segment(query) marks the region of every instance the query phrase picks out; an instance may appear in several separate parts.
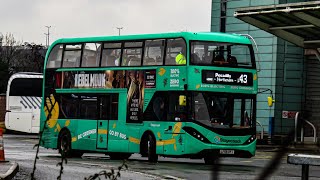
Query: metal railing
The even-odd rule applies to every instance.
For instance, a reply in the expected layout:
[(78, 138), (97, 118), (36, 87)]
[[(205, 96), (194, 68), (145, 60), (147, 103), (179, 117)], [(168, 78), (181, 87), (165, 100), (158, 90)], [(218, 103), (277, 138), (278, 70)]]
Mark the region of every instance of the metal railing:
[(260, 138), (263, 139), (264, 137), (264, 129), (260, 122), (258, 121), (255, 122), (261, 127), (261, 133)]
[(313, 135), (314, 143), (317, 143), (317, 137), (316, 128), (312, 123), (305, 119), (299, 117), (300, 113), (298, 111), (295, 116), (295, 130), (294, 143), (297, 143), (298, 142), (297, 138), (298, 134), (298, 126), (300, 125), (301, 136), (300, 140), (303, 144), (304, 140), (304, 124), (309, 124), (313, 129)]

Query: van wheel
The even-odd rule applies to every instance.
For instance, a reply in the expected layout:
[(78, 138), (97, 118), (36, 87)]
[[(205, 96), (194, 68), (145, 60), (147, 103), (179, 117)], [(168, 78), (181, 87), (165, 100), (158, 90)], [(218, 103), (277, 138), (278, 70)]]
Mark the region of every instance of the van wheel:
[(151, 162), (157, 162), (158, 160), (158, 155), (156, 153), (156, 142), (154, 138), (149, 134), (147, 138), (147, 142), (146, 144), (147, 148), (146, 146), (148, 161)]

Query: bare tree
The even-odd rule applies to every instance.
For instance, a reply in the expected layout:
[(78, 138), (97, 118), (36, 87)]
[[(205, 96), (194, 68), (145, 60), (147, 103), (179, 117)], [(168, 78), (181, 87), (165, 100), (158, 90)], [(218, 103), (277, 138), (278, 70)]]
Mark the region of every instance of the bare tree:
[(46, 50), (44, 46), (43, 45), (39, 45), (32, 43), (25, 43), (25, 45), (24, 45), (26, 49), (25, 53), (26, 61), (25, 60), (26, 64), (25, 66), (27, 69), (27, 71), (38, 72), (43, 72), (43, 68), (45, 56)]
[(11, 75), (17, 72), (42, 72), (43, 70), (44, 59), (46, 51), (43, 45), (38, 45), (34, 43), (26, 43), (22, 44), (19, 40), (18, 42), (10, 32), (3, 37), (2, 46), (0, 46), (0, 93), (6, 92), (7, 81)]
[(21, 42), (16, 40), (13, 35), (12, 33), (8, 33), (3, 37), (2, 50), (0, 56), (1, 60), (10, 65), (10, 63), (18, 54), (18, 50), (21, 46), (22, 43)]
[(12, 68), (12, 64), (11, 64), (13, 60), (18, 54), (18, 49), (21, 43), (19, 42), (17, 42), (12, 33), (8, 33), (3, 37), (2, 41), (2, 45), (0, 48), (0, 72), (1, 70), (0, 77), (0, 92), (2, 93), (6, 91), (7, 82), (9, 78), (12, 74), (13, 72), (11, 66)]

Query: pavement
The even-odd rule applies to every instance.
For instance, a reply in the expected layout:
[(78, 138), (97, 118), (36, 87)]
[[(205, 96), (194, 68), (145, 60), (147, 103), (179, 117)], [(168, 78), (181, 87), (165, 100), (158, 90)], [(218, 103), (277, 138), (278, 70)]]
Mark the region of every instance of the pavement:
[[(0, 180), (9, 180), (13, 178), (19, 170), (19, 165), (15, 162), (5, 161), (1, 161), (0, 159)], [(5, 132), (4, 123), (5, 122), (0, 122), (0, 128), (2, 129), (3, 133)]]
[[(316, 153), (320, 153), (320, 147), (319, 145), (311, 144), (292, 144), (287, 147), (287, 150), (291, 152), (309, 153), (311, 152)], [(275, 145), (270, 144), (266, 145), (256, 145), (257, 151), (274, 151), (274, 152), (282, 150), (284, 148), (280, 145)]]
[(19, 170), (19, 165), (15, 162), (5, 161), (1, 161), (0, 164), (0, 180), (9, 180), (13, 178)]

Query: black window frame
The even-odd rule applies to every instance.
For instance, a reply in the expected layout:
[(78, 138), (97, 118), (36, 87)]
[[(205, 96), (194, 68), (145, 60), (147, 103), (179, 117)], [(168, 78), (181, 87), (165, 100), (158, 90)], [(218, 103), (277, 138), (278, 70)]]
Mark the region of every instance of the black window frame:
[[(142, 67), (163, 66), (185, 66), (189, 64), (188, 55), (189, 53), (187, 52), (189, 48), (187, 47), (189, 46), (185, 38), (181, 36), (176, 36), (178, 37), (166, 37), (147, 39), (124, 40), (114, 41), (91, 41), (72, 43), (59, 43), (54, 46), (56, 46), (63, 45), (62, 52), (60, 66), (61, 67), (45, 68), (48, 69), (71, 68), (95, 68), (104, 67), (102, 68), (109, 67)], [(178, 64), (166, 65), (166, 61), (168, 42), (169, 39), (182, 39), (186, 47), (186, 57), (187, 61), (185, 65)], [(144, 66), (143, 60), (144, 62), (145, 45), (147, 40), (151, 41), (156, 40), (164, 40), (164, 49), (162, 61), (162, 65), (156, 65)], [(100, 53), (99, 61), (99, 65), (98, 66), (86, 67), (82, 67), (82, 62), (84, 47), (86, 43), (97, 43), (95, 44), (101, 43), (102, 47)], [(120, 49), (118, 48), (105, 48), (104, 45), (106, 43), (121, 43), (121, 48), (119, 66), (101, 66), (102, 60), (103, 50), (108, 49)], [(122, 66), (123, 57), (123, 51), (126, 49), (135, 49), (137, 48), (141, 48), (142, 53), (141, 54), (141, 62), (139, 66)], [(63, 67), (65, 52), (67, 51), (81, 51), (79, 66), (75, 67)], [(142, 46), (140, 47), (125, 47), (125, 42), (142, 42)], [(81, 49), (73, 50), (69, 50), (65, 47), (69, 45), (81, 45)], [(50, 55), (52, 51), (51, 51), (49, 55), (50, 58)]]
[[(63, 44), (63, 50), (61, 63), (60, 68), (80, 68), (82, 63), (83, 47), (85, 43), (81, 43), (83, 42), (79, 43), (69, 43)], [(80, 57), (79, 66), (77, 67), (63, 67), (65, 52), (68, 51), (80, 51)], [(67, 46), (69, 45), (81, 45), (81, 48), (76, 50), (72, 50), (66, 49), (66, 45)]]
[[(145, 46), (145, 40), (133, 40), (131, 41), (122, 41), (121, 55), (121, 59), (120, 62), (119, 67), (142, 67), (143, 65), (144, 48)], [(124, 66), (122, 65), (123, 57), (124, 50), (128, 50), (126, 49), (141, 49), (141, 53), (140, 64), (139, 66), (130, 66), (128, 65)], [(136, 42), (140, 42), (142, 43), (141, 46), (131, 47), (125, 47), (125, 44), (128, 43), (133, 43)], [(128, 58), (127, 61), (129, 60)], [(128, 61), (127, 64), (129, 63)]]
[[(66, 119), (87, 120), (118, 120), (119, 116), (119, 93), (107, 93), (103, 94), (99, 93), (80, 93), (74, 92), (76, 93), (57, 93), (56, 96), (61, 108), (63, 107), (63, 103), (61, 101), (63, 97), (74, 95), (78, 97), (73, 99), (73, 102), (74, 100), (76, 104), (75, 106), (76, 110), (75, 115), (74, 117), (70, 117), (66, 115), (64, 111), (60, 108), (61, 113), (59, 115), (59, 119)], [(83, 103), (82, 99), (84, 99), (81, 97), (96, 97), (96, 107), (95, 118), (82, 117), (82, 111), (81, 113)], [(108, 99), (109, 104), (104, 105), (108, 108), (106, 115), (107, 114), (106, 118), (102, 118), (101, 114), (102, 112), (102, 99), (104, 98)], [(113, 100), (116, 100), (116, 105), (117, 103), (116, 109), (112, 109), (113, 105), (112, 107)], [(116, 112), (115, 114), (113, 113)]]
[[(190, 92), (182, 91), (156, 91), (153, 95), (147, 106), (145, 111), (143, 113), (142, 118), (143, 116), (142, 121), (151, 121), (166, 122), (190, 122), (188, 119), (188, 112), (192, 110), (191, 109), (187, 109), (192, 106), (189, 106), (189, 101), (187, 100), (186, 108), (185, 111), (177, 112), (179, 111), (170, 110), (170, 105), (172, 105), (172, 95), (176, 95), (178, 97), (181, 95), (185, 95), (187, 97)], [(158, 118), (153, 106), (154, 105), (154, 101), (159, 97), (163, 99), (164, 105), (166, 116), (164, 120), (161, 120)], [(182, 118), (178, 121), (175, 118), (175, 116), (177, 113), (185, 117), (183, 118)], [(176, 114), (174, 114), (170, 114), (175, 112)], [(176, 100), (179, 101), (178, 99)]]
[[(188, 49), (188, 44), (186, 40), (184, 39), (186, 38), (180, 37), (177, 37), (173, 38), (166, 38), (165, 47), (164, 58), (164, 62), (163, 66), (183, 66), (181, 67), (189, 65), (188, 54), (189, 54), (188, 51), (189, 47)], [(171, 64), (167, 65), (166, 63), (167, 57), (166, 59), (167, 55), (168, 45), (168, 40), (176, 40), (178, 39), (182, 39), (185, 45), (185, 52), (186, 50), (185, 56), (186, 60), (186, 64)]]
[[(102, 44), (102, 46), (100, 54), (100, 59), (98, 68), (99, 67), (121, 67), (121, 66), (120, 62), (121, 64), (122, 55), (123, 41), (104, 41), (106, 42), (101, 42)], [(115, 66), (102, 66), (103, 51), (108, 50), (117, 50), (120, 49), (120, 53), (119, 62), (118, 61), (119, 65), (120, 66), (113, 65)], [(120, 43), (120, 48), (112, 47), (105, 47), (105, 44), (111, 44), (114, 43)]]
[[(142, 61), (142, 65), (140, 66), (144, 66), (144, 62), (145, 58), (145, 51), (147, 47), (146, 44), (147, 44), (146, 41), (154, 41), (161, 40), (164, 45), (163, 46), (163, 52), (161, 52), (162, 56), (162, 64), (160, 65), (145, 65), (146, 66), (162, 66), (166, 65), (163, 63), (165, 63), (166, 55), (165, 56), (166, 51), (166, 47), (167, 39), (165, 38), (161, 38), (163, 39), (147, 39), (144, 41), (144, 45), (143, 52), (144, 50)], [(149, 54), (149, 49), (148, 52)], [(149, 45), (148, 47), (150, 47)]]
[[(86, 44), (100, 44), (100, 46), (103, 46), (103, 43), (101, 42), (84, 42), (86, 43), (82, 43), (81, 56), (80, 63), (79, 67), (82, 68), (95, 68), (100, 67), (101, 59), (102, 54), (101, 53), (103, 48), (101, 47), (100, 53), (99, 56), (100, 56), (99, 59), (98, 66), (88, 66), (90, 67), (82, 66), (82, 64), (83, 56)], [(96, 51), (96, 53), (98, 52), (99, 48), (99, 46)]]

